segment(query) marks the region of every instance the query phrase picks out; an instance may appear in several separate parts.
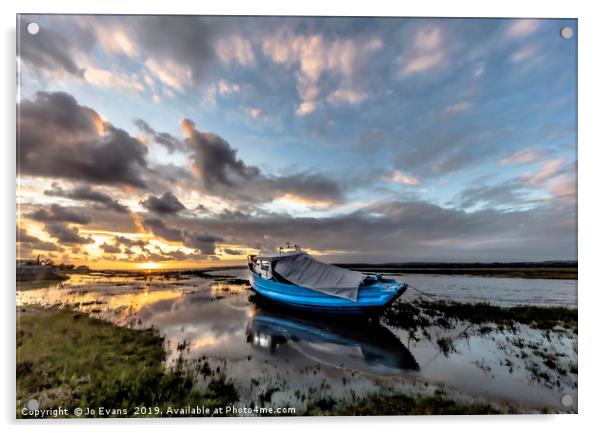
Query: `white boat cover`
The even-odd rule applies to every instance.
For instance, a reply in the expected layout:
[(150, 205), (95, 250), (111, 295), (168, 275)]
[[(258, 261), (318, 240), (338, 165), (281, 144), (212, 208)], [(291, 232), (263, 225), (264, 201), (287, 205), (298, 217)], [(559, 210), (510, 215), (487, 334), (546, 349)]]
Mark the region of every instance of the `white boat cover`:
[(306, 253), (300, 252), (296, 254), (284, 255), (277, 257), (274, 270), (281, 276), (292, 283), (302, 287), (308, 288), (322, 293), (354, 301), (357, 301), (358, 291), (360, 285), (365, 278), (364, 274), (317, 261)]

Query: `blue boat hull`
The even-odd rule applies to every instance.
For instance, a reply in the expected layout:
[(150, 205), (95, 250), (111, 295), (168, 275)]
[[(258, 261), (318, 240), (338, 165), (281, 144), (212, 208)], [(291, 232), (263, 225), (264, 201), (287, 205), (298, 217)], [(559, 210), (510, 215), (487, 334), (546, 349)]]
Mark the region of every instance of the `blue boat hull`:
[(295, 285), (282, 283), (272, 280), (266, 280), (251, 270), (249, 276), (250, 283), (255, 292), (272, 301), (278, 302), (284, 305), (295, 308), (309, 310), (322, 313), (351, 314), (373, 314), (381, 312), (406, 291), (407, 285), (391, 279), (383, 279), (367, 285), (360, 285), (357, 301), (353, 301), (333, 296)]

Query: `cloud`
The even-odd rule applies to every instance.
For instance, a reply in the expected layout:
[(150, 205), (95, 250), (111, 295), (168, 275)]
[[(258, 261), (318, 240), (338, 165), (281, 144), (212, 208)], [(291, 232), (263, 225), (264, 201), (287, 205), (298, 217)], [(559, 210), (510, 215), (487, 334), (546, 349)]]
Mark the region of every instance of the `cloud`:
[(245, 251), (244, 250), (240, 250), (228, 248), (224, 248), (223, 247), (222, 252), (229, 255), (244, 255), (245, 253)]
[(443, 48), (443, 37), (441, 29), (435, 26), (427, 26), (421, 28), (416, 32), (413, 43), (413, 49), (409, 49), (409, 54), (406, 54), (401, 57), (402, 67), (400, 72), (402, 76), (407, 76), (437, 68), (442, 65), (446, 57), (446, 54)]
[(83, 73), (83, 77), (91, 84), (102, 87), (107, 87), (122, 90), (131, 90), (140, 93), (144, 92), (145, 88), (137, 76), (118, 72), (105, 70), (87, 65)]
[(407, 61), (401, 71), (401, 75), (410, 75), (415, 73), (427, 71), (435, 68), (441, 65), (445, 57), (443, 50), (433, 53), (418, 55)]
[(510, 57), (510, 61), (514, 63), (518, 63), (532, 58), (537, 53), (538, 49), (537, 45), (533, 44), (521, 48), (512, 53)]
[(175, 214), (187, 208), (170, 192), (165, 192), (161, 197), (149, 196), (144, 200), (140, 202), (143, 207), (150, 211), (160, 215)]
[(227, 34), (231, 27), (226, 19), (218, 20), (212, 17), (190, 16), (140, 16), (128, 21), (127, 33), (147, 59), (145, 65), (152, 74), (163, 83), (175, 90), (181, 91), (194, 85), (200, 85), (207, 77), (212, 67), (213, 61), (216, 57), (216, 51), (215, 46), (220, 36)]
[(343, 190), (337, 183), (321, 175), (307, 172), (300, 172), (285, 176), (268, 176), (262, 173), (258, 167), (248, 165), (241, 159), (237, 157), (237, 150), (232, 148), (229, 143), (214, 133), (197, 131), (195, 123), (188, 119), (183, 119), (181, 124), (185, 137), (185, 142), (193, 152), (191, 159), (193, 173), (200, 182), (204, 192), (230, 200), (248, 202), (258, 204), (271, 201), (287, 195), (298, 197), (308, 201), (325, 202), (340, 202), (343, 197)]
[(240, 92), (240, 85), (235, 83), (231, 83), (226, 80), (221, 80), (219, 81), (218, 86), (219, 93), (222, 94), (236, 93)]
[(183, 236), (183, 244), (187, 247), (193, 249), (202, 253), (203, 254), (214, 254), (216, 247), (216, 243), (223, 241), (223, 238), (207, 233), (195, 233), (184, 231)]
[(296, 114), (302, 116), (315, 111), (319, 106), (320, 94), (322, 93), (321, 78), (328, 73), (338, 78), (338, 86), (329, 95), (328, 99), (332, 104), (345, 103), (356, 104), (367, 98), (368, 94), (357, 85), (361, 81), (359, 73), (361, 64), (368, 61), (369, 55), (382, 47), (382, 42), (379, 38), (375, 37), (361, 41), (345, 38), (327, 39), (323, 34), (296, 34), (286, 26), (281, 28), (275, 33), (264, 36), (261, 43), (263, 53), (275, 63), (283, 64), (290, 68), (298, 66), (297, 81), (297, 90), (301, 101), (296, 110)]
[(385, 177), (383, 180), (390, 181), (404, 185), (411, 186), (416, 186), (421, 183), (419, 179), (413, 176), (405, 174), (399, 170), (395, 170), (389, 177)]
[(87, 215), (81, 214), (71, 209), (56, 204), (52, 204), (49, 210), (45, 208), (41, 208), (25, 216), (31, 219), (42, 222), (64, 222), (80, 224), (88, 224), (92, 219)]
[(84, 69), (77, 65), (73, 58), (74, 52), (78, 50), (77, 44), (83, 44), (88, 47), (92, 45), (93, 41), (86, 37), (81, 37), (75, 40), (67, 37), (56, 31), (51, 28), (42, 27), (40, 33), (36, 35), (31, 35), (27, 30), (27, 25), (33, 21), (31, 19), (22, 17), (19, 21), (19, 48), (18, 55), (20, 59), (28, 64), (36, 71), (75, 76), (78, 78), (83, 78)]
[(541, 167), (539, 171), (534, 173), (530, 172), (521, 176), (521, 180), (528, 186), (533, 188), (537, 187), (546, 189), (551, 195), (554, 200), (570, 209), (576, 209), (577, 191), (576, 161), (571, 162), (565, 157), (560, 157), (546, 162)]
[(79, 230), (74, 226), (68, 225), (62, 222), (50, 222), (45, 225), (46, 230), (50, 236), (56, 238), (60, 243), (67, 244), (87, 244), (94, 243), (93, 239), (89, 237), (84, 237), (79, 234)]
[(223, 241), (223, 238), (204, 232), (200, 233), (167, 226), (164, 221), (157, 218), (147, 218), (142, 219), (144, 227), (150, 230), (154, 235), (171, 242), (180, 242), (187, 247), (199, 251), (203, 254), (215, 254), (216, 243)]
[(18, 247), (22, 253), (26, 251), (31, 251), (35, 250), (44, 251), (62, 251), (63, 249), (54, 242), (47, 242), (40, 239), (30, 234), (24, 229), (20, 227), (17, 227), (17, 241)]
[(434, 50), (440, 47), (442, 40), (442, 33), (440, 27), (428, 27), (419, 29), (416, 34), (414, 43), (417, 48), (423, 50)]
[(567, 167), (566, 165), (568, 161), (568, 159), (564, 157), (554, 159), (547, 162), (542, 166), (539, 172), (535, 173), (528, 173), (523, 176), (523, 178), (528, 184), (535, 185), (540, 185), (557, 176), (563, 173)]
[(525, 184), (512, 179), (495, 185), (486, 185), (472, 186), (461, 192), (459, 199), (459, 206), (464, 209), (471, 208), (476, 206), (487, 207), (501, 207), (505, 208), (510, 207), (518, 207), (532, 203), (532, 201), (526, 198)]
[(164, 132), (156, 132), (145, 120), (138, 118), (134, 119), (134, 123), (140, 130), (142, 132), (147, 135), (155, 142), (163, 146), (167, 149), (170, 154), (176, 151), (185, 151), (185, 146), (179, 139), (168, 133)]
[(559, 200), (565, 204), (571, 206), (575, 206), (577, 197), (577, 177), (570, 173), (567, 173), (554, 178), (549, 181), (547, 187), (549, 192), (553, 195), (555, 199)]
[(541, 160), (550, 154), (549, 150), (540, 148), (528, 148), (517, 151), (501, 161), (501, 165), (520, 165), (529, 164)]
[(129, 213), (130, 211), (128, 207), (120, 203), (107, 194), (94, 190), (88, 185), (81, 185), (67, 191), (56, 184), (53, 184), (53, 189), (44, 191), (44, 195), (63, 197), (73, 200), (90, 202), (96, 204), (100, 210), (101, 209), (111, 210), (120, 213)]
[[(362, 260), (367, 262), (429, 260), (516, 260), (570, 259), (576, 257), (574, 219), (566, 210), (540, 203), (529, 211), (484, 209), (468, 212), (460, 209), (446, 208), (423, 201), (388, 201), (375, 203), (353, 212), (325, 217), (299, 217), (283, 214), (230, 218), (221, 215), (200, 220), (194, 219), (179, 219), (177, 223), (181, 229), (196, 232), (203, 230), (218, 235), (228, 233), (228, 240), (240, 245), (253, 245), (265, 250), (274, 250), (288, 240), (300, 243), (302, 247), (322, 251), (345, 251), (341, 256), (327, 254), (330, 260), (347, 261)], [(556, 233), (552, 238), (550, 232)]]
[(124, 29), (117, 25), (104, 24), (96, 23), (93, 27), (96, 32), (97, 40), (105, 52), (112, 53), (123, 54), (129, 57), (134, 58), (140, 56), (140, 49)]
[(161, 62), (149, 57), (144, 64), (149, 72), (166, 85), (177, 91), (183, 92), (187, 86), (192, 80), (193, 72), (186, 64), (179, 64), (169, 60)]
[(468, 110), (472, 107), (472, 103), (468, 101), (459, 101), (444, 108), (443, 113), (445, 115), (454, 115), (464, 111)]
[(295, 111), (297, 115), (302, 116), (308, 114), (317, 110), (319, 106), (316, 102), (311, 102), (303, 101), (305, 102), (301, 102), (297, 109)]
[(527, 36), (532, 34), (537, 31), (541, 24), (541, 20), (529, 19), (517, 19), (511, 21), (509, 25), (506, 27), (505, 36), (509, 38), (519, 38)]
[(111, 245), (106, 243), (106, 242), (102, 244), (101, 243), (100, 247), (105, 253), (114, 254), (119, 254), (121, 253), (121, 249), (116, 245)]
[(246, 110), (245, 110), (248, 116), (255, 120), (263, 121), (265, 122), (270, 121), (270, 117), (266, 114), (264, 112), (261, 108), (252, 106), (253, 107), (247, 107)]
[(147, 244), (142, 240), (136, 240), (123, 236), (115, 236), (113, 239), (115, 245), (122, 245), (128, 248), (137, 247), (144, 250)]
[(243, 66), (255, 65), (255, 57), (252, 45), (250, 41), (240, 35), (235, 34), (225, 37), (223, 37), (217, 40), (215, 45), (217, 54), (221, 61), (227, 64), (233, 63), (237, 63)]
[(251, 180), (261, 174), (257, 167), (247, 166), (242, 160), (237, 158), (237, 151), (230, 146), (230, 144), (217, 135), (209, 132), (201, 132), (196, 129), (194, 122), (188, 119), (184, 119), (181, 123), (182, 129), (186, 138), (186, 142), (193, 151), (193, 162), (196, 174), (202, 181), (207, 190), (212, 191), (218, 185), (234, 186), (238, 183)]
[(146, 229), (151, 231), (155, 236), (159, 237), (171, 242), (182, 242), (182, 234), (180, 230), (167, 226), (161, 219), (149, 217), (145, 217), (143, 220), (143, 224)]
[(17, 164), (21, 174), (45, 177), (70, 179), (108, 185), (127, 185), (137, 187), (146, 187), (146, 182), (142, 179), (147, 171), (146, 155), (147, 151), (146, 146), (123, 130), (102, 119), (93, 109), (78, 104), (74, 97), (64, 92), (37, 92), (34, 99), (25, 99), (18, 106), (18, 138), (19, 150)]
[(345, 103), (351, 105), (358, 104), (365, 100), (369, 96), (366, 92), (351, 88), (338, 88), (328, 96), (328, 100), (330, 103), (335, 105), (341, 103)]

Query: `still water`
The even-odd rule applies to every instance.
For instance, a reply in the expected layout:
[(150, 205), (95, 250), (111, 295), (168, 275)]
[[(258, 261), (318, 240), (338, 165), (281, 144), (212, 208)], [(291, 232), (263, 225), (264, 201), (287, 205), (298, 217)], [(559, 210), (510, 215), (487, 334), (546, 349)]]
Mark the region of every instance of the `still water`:
[[(212, 271), (204, 276), (193, 275), (173, 276), (156, 273), (92, 273), (88, 275), (73, 275), (69, 281), (59, 283), (21, 284), (17, 291), (17, 303), (69, 306), (121, 325), (145, 328), (152, 326), (165, 336), (171, 363), (180, 355), (192, 362), (206, 362), (214, 369), (218, 368), (236, 383), (243, 401), (277, 405), (302, 405), (306, 399), (321, 396), (352, 398), (370, 392), (395, 391), (426, 394), (441, 388), (447, 395), (460, 399), (476, 398), (513, 407), (520, 412), (547, 408), (553, 411), (576, 411), (577, 375), (577, 336), (569, 332), (548, 332), (520, 325), (511, 330), (476, 327), (458, 321), (450, 327), (431, 326), (416, 332), (382, 324), (355, 320), (339, 322), (297, 314), (264, 304), (250, 289), (243, 270)], [(489, 302), (501, 305), (523, 304), (577, 307), (577, 281), (494, 278), (462, 276), (409, 275), (399, 278), (438, 298), (464, 302)], [(399, 301), (410, 302), (421, 295), (409, 289)], [(559, 401), (566, 393), (573, 397), (574, 404), (565, 408)], [(201, 384), (206, 378), (199, 374), (198, 380)]]

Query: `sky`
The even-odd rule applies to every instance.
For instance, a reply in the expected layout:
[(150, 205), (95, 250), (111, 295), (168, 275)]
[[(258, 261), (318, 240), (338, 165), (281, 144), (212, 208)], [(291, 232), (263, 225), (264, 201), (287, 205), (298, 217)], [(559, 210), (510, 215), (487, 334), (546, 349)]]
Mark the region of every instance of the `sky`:
[[(94, 268), (180, 268), (228, 265), (244, 261), (247, 254), (275, 250), (289, 240), (328, 262), (491, 261), (576, 260), (577, 173), (576, 110), (577, 20), (378, 18), (22, 15), (18, 16), (17, 181), (17, 253), (22, 259), (41, 255), (57, 262), (84, 264)], [(573, 38), (565, 39), (559, 35), (563, 25), (573, 28)], [(26, 29), (32, 21), (40, 25), (34, 36)]]

